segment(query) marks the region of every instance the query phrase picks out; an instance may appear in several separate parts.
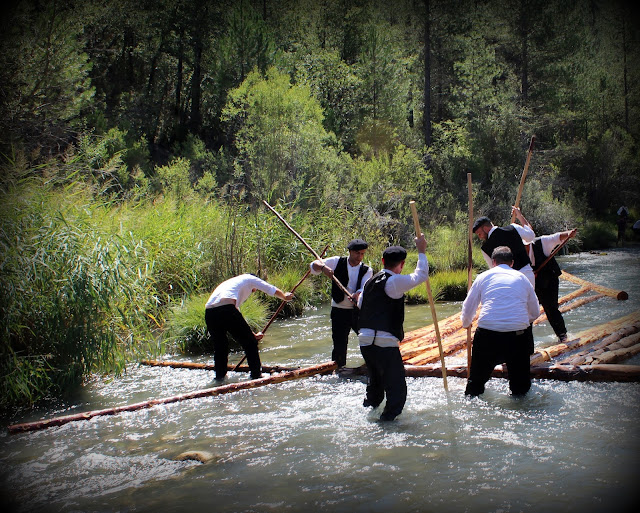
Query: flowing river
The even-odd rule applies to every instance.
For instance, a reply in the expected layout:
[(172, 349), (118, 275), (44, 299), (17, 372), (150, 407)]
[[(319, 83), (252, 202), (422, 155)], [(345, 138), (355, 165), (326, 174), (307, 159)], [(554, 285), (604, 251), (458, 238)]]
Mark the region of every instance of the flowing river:
[[(408, 378), (408, 402), (402, 415), (393, 423), (379, 423), (379, 413), (362, 407), (366, 378), (346, 379), (333, 375), (311, 377), (215, 397), (197, 399), (20, 434), (9, 434), (6, 425), (133, 403), (214, 386), (212, 371), (133, 366), (120, 379), (97, 379), (86, 385), (73, 401), (26, 413), (18, 418), (4, 419), (0, 440), (1, 503), (5, 512), (171, 512), (194, 511), (237, 512), (540, 512), (625, 512), (638, 505), (640, 468), (640, 384), (631, 383), (562, 382), (535, 380), (529, 395), (518, 400), (509, 396), (507, 381), (493, 377), (481, 398), (464, 399), (465, 379), (450, 378), (448, 395), (440, 378)], [(564, 314), (570, 335), (640, 309), (640, 251), (636, 248), (613, 250), (598, 254), (583, 253), (559, 258), (562, 268), (578, 277), (630, 293), (627, 301), (605, 298)], [(302, 317), (274, 323), (260, 345), (263, 364), (307, 366), (330, 360), (329, 307), (308, 310)], [(405, 332), (431, 322), (428, 304), (408, 307)], [(533, 327), (537, 345), (551, 345), (557, 341), (547, 323)], [(205, 451), (214, 457), (209, 463), (175, 460), (184, 451)], [(347, 358), (350, 368), (363, 364), (353, 333)], [(460, 311), (460, 303), (437, 304), (439, 320)], [(561, 296), (578, 287), (561, 280)], [(243, 374), (230, 372), (228, 383), (248, 378)], [(194, 360), (212, 364), (212, 358), (201, 357)], [(625, 363), (640, 364), (638, 356)]]

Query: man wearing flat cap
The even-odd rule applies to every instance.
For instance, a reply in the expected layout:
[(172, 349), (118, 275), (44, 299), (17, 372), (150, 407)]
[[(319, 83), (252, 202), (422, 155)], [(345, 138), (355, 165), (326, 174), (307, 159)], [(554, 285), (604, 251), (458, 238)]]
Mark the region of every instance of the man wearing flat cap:
[(418, 261), (413, 274), (401, 275), (407, 253), (401, 246), (393, 246), (384, 250), (382, 257), (383, 269), (367, 282), (359, 299), (360, 311), (359, 345), (368, 370), (369, 379), (363, 406), (377, 408), (386, 396), (386, 403), (380, 418), (383, 421), (393, 421), (402, 411), (406, 402), (407, 392), (404, 365), (398, 344), (404, 339), (403, 325), (404, 319), (404, 293), (427, 280), (429, 267), (426, 255), (426, 240), (423, 233), (415, 239), (418, 252)]
[(475, 220), (473, 227), (473, 231), (483, 243), (481, 247), (483, 256), (490, 270), (493, 266), (491, 256), (494, 249), (500, 246), (506, 246), (511, 250), (513, 257), (513, 268), (523, 273), (535, 287), (535, 277), (527, 251), (524, 244), (533, 242), (535, 238), (534, 232), (518, 208), (514, 206), (511, 211), (522, 224), (513, 223), (506, 227), (500, 227), (494, 226), (490, 219), (484, 216)]
[(364, 285), (373, 273), (370, 267), (362, 263), (368, 247), (367, 243), (361, 239), (354, 239), (347, 246), (349, 256), (335, 256), (324, 259), (313, 260), (310, 265), (311, 273), (315, 275), (322, 273), (331, 279), (333, 274), (352, 295), (352, 300), (332, 281), (331, 321), (333, 346), (332, 358), (341, 368), (346, 365), (348, 338), (352, 329), (358, 334), (358, 312), (356, 304)]

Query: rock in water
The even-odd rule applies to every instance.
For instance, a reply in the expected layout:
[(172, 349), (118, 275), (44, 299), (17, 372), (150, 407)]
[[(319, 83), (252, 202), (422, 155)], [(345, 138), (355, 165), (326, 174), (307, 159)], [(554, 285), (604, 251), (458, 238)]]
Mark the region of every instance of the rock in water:
[(191, 460), (198, 461), (202, 463), (207, 463), (214, 458), (213, 454), (206, 451), (187, 451), (178, 455), (175, 459), (179, 461), (184, 461)]

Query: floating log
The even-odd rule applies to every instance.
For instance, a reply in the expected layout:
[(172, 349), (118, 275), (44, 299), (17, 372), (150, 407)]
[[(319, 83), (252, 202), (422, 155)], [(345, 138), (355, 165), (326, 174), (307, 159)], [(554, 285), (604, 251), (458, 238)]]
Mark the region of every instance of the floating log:
[[(565, 381), (632, 382), (640, 382), (640, 365), (603, 364), (573, 366), (569, 365), (556, 365), (552, 366), (540, 365), (531, 365), (531, 378), (538, 379), (545, 379)], [(429, 365), (417, 366), (405, 365), (405, 372), (407, 377), (441, 377), (442, 371), (440, 365)], [(456, 366), (447, 366), (447, 375), (452, 377), (467, 378), (467, 368), (465, 364)], [(507, 371), (499, 364), (492, 373), (492, 377), (507, 378)]]
[(584, 287), (588, 288), (619, 300), (627, 300), (628, 296), (627, 292), (623, 291), (619, 291), (609, 288), (592, 283), (577, 277), (570, 274), (563, 270), (559, 278), (561, 278)]
[[(559, 308), (559, 312), (563, 313), (584, 305), (595, 301), (601, 298), (606, 297), (604, 294), (595, 294), (597, 295), (585, 297), (564, 305)], [(540, 311), (541, 315), (535, 320), (533, 324), (536, 325), (547, 320), (547, 316), (544, 312), (544, 309), (541, 307)]]
[[(216, 367), (212, 364), (207, 364), (194, 362), (180, 361), (145, 360), (140, 360), (140, 365), (179, 368), (214, 371)], [(287, 372), (296, 370), (300, 367), (270, 366), (262, 365), (262, 372), (274, 373), (279, 372)], [(228, 370), (235, 370), (238, 372), (249, 372), (249, 367), (245, 365), (237, 367), (236, 365), (230, 365), (226, 366)]]
[(143, 409), (162, 404), (168, 404), (187, 400), (221, 395), (234, 392), (263, 386), (314, 375), (333, 372), (338, 367), (334, 361), (321, 364), (273, 375), (268, 377), (199, 390), (183, 394), (157, 399), (145, 401), (128, 405), (91, 411), (32, 422), (10, 425), (8, 429), (9, 433), (15, 433), (45, 429), (51, 427), (58, 426), (75, 421), (87, 420), (99, 416), (111, 415)]

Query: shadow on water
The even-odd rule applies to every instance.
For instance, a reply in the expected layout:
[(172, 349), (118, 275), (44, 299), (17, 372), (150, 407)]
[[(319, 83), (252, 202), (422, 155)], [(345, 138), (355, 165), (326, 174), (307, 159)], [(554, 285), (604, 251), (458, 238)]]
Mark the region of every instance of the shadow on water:
[[(404, 512), (509, 512), (513, 511), (580, 512), (626, 511), (637, 497), (638, 459), (640, 452), (640, 388), (637, 383), (595, 383), (536, 381), (527, 397), (510, 398), (506, 381), (493, 378), (481, 398), (465, 399), (463, 379), (449, 378), (449, 392), (445, 395), (441, 378), (408, 378), (408, 406), (395, 423), (379, 423), (379, 410), (363, 409), (365, 378), (342, 379), (329, 374), (221, 396), (183, 402), (17, 435), (0, 434), (0, 471), (5, 511), (172, 511), (267, 512), (271, 511)], [(106, 382), (97, 380), (87, 385), (76, 404), (39, 415), (45, 417), (136, 402), (213, 386), (213, 376), (209, 371), (133, 366), (121, 379)], [(574, 275), (629, 292), (629, 301), (603, 300), (565, 316), (571, 333), (639, 309), (639, 251), (617, 250), (604, 255), (581, 254), (562, 258), (562, 266)], [(299, 318), (275, 323), (260, 347), (264, 364), (310, 365), (326, 361), (330, 353), (328, 310), (325, 306)], [(431, 322), (428, 306), (408, 307), (407, 331)], [(200, 451), (213, 457), (209, 463), (175, 460), (184, 451)], [(348, 366), (362, 364), (355, 337), (350, 342)], [(549, 326), (536, 326), (537, 344), (553, 340)], [(441, 319), (460, 310), (459, 303), (437, 305)], [(228, 382), (244, 380), (245, 375), (230, 373)], [(34, 419), (6, 419), (4, 424)], [(575, 286), (563, 285), (567, 293)]]

